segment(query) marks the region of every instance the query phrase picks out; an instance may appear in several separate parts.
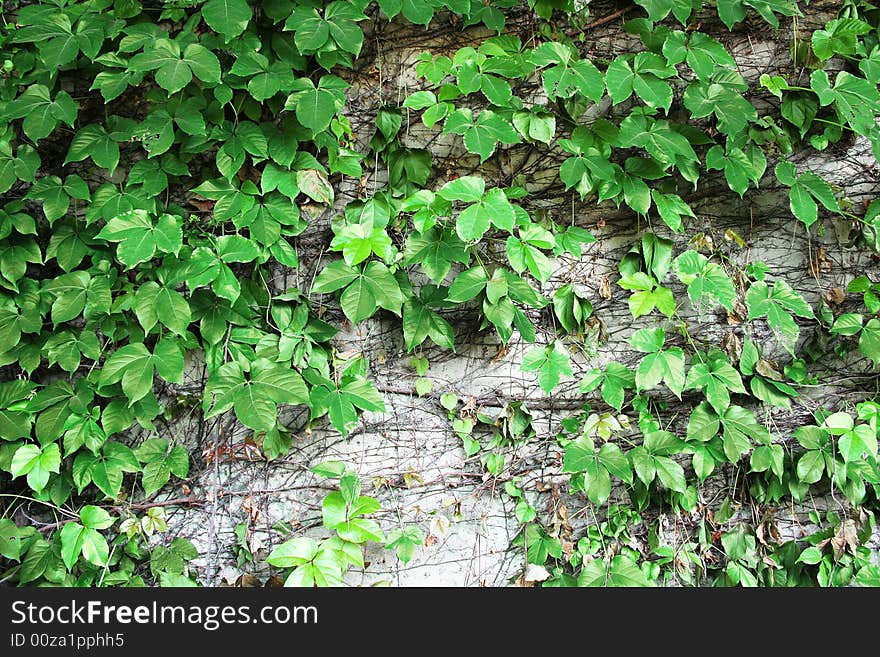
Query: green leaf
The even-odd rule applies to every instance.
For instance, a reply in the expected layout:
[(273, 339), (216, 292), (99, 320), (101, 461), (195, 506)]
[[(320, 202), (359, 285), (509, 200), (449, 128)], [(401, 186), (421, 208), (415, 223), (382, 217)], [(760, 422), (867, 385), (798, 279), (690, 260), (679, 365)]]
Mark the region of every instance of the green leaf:
[(672, 102), (673, 94), (671, 86), (661, 78), (672, 77), (676, 73), (660, 56), (644, 51), (633, 58), (626, 56), (616, 58), (611, 64), (606, 72), (606, 86), (614, 103), (618, 104), (628, 99), (634, 93), (651, 108), (661, 108), (668, 112)]
[(631, 115), (621, 122), (617, 140), (617, 145), (628, 148), (633, 146), (643, 148), (665, 168), (677, 162), (697, 162), (698, 159), (690, 143), (686, 137), (673, 130), (669, 122), (664, 120), (647, 123), (643, 118), (640, 120)]
[(123, 390), (129, 399), (129, 407), (152, 391), (154, 370), (165, 380), (173, 382), (181, 382), (183, 373), (184, 363), (183, 351), (174, 338), (167, 336), (158, 341), (152, 354), (143, 343), (133, 343), (116, 350), (106, 361), (101, 371), (100, 380), (103, 386), (121, 381)]
[(819, 97), (822, 106), (833, 104), (842, 117), (852, 128), (857, 134), (868, 135), (876, 127), (875, 116), (880, 110), (880, 92), (875, 84), (853, 75), (846, 71), (840, 71), (835, 78), (835, 84), (831, 86), (827, 73), (822, 69), (813, 71), (811, 78), (811, 87)]
[(44, 289), (53, 294), (54, 300), (52, 304), (52, 320), (56, 324), (74, 319), (83, 312), (88, 298), (91, 278), (87, 271), (76, 271), (56, 277), (46, 284)]
[(519, 135), (509, 122), (491, 110), (483, 110), (474, 122), (472, 112), (468, 109), (460, 109), (448, 117), (445, 123), (443, 132), (447, 134), (451, 132), (463, 135), (465, 146), (469, 152), (479, 154), (482, 163), (495, 152), (498, 143), (511, 144), (521, 142)]
[(117, 258), (129, 268), (151, 259), (157, 253), (177, 253), (182, 245), (182, 237), (181, 218), (168, 214), (161, 215), (155, 225), (146, 210), (135, 209), (121, 214), (109, 220), (96, 237), (120, 243), (117, 249)]
[(150, 281), (140, 287), (135, 296), (135, 310), (141, 324), (146, 331), (150, 330), (158, 321), (174, 333), (183, 336), (192, 320), (191, 310), (188, 301), (178, 292)]
[(104, 509), (91, 505), (87, 505), (82, 508), (79, 514), (82, 524), (87, 528), (96, 530), (109, 528), (115, 523), (115, 519)]
[(771, 436), (765, 427), (757, 422), (752, 412), (739, 406), (730, 405), (721, 417), (722, 428), (722, 440), (724, 452), (730, 462), (736, 463), (743, 454), (751, 449), (753, 439), (765, 444), (771, 442)]
[(470, 203), (475, 203), (481, 201), (485, 192), (485, 182), (481, 177), (475, 176), (462, 176), (443, 185), (436, 193), (441, 197), (450, 201), (462, 201)]
[(454, 351), (454, 332), (448, 322), (417, 298), (413, 297), (407, 300), (403, 307), (403, 329), (406, 348), (411, 351), (429, 337), (439, 346), (449, 349)]
[(97, 166), (108, 169), (112, 173), (115, 169), (119, 161), (119, 148), (117, 143), (101, 124), (89, 124), (78, 131), (71, 142), (67, 155), (64, 161), (65, 165), (71, 162), (78, 162), (90, 157)]
[(561, 98), (570, 98), (576, 94), (580, 94), (596, 103), (600, 102), (605, 90), (604, 77), (589, 60), (574, 60), (572, 52), (563, 44), (550, 42), (538, 47), (533, 54), (535, 63), (540, 66), (553, 62), (558, 62), (553, 66), (545, 69), (542, 74), (544, 90), (551, 101)]
[(757, 120), (757, 112), (748, 100), (732, 89), (717, 83), (708, 84), (701, 82), (689, 84), (685, 91), (683, 99), (685, 107), (690, 111), (693, 118), (703, 118), (714, 114), (717, 120), (717, 126), (720, 131), (732, 136), (737, 134), (744, 130), (747, 124)]
[(546, 112), (533, 110), (531, 111), (518, 111), (513, 114), (513, 123), (520, 134), (529, 139), (547, 144), (551, 142), (556, 132), (556, 118), (554, 114)]
[(665, 487), (676, 492), (684, 492), (686, 488), (686, 481), (682, 467), (670, 458), (665, 456), (654, 456), (654, 464), (658, 478)]
[(252, 11), (246, 0), (208, 0), (202, 8), (202, 15), (207, 25), (223, 36), (226, 43), (241, 34), (246, 28), (252, 16)]
[(385, 406), (381, 396), (375, 387), (363, 378), (359, 378), (332, 389), (325, 385), (316, 386), (311, 389), (310, 396), (313, 418), (327, 412), (332, 425), (345, 437), (357, 424), (357, 409), (374, 412), (385, 412)]
[(662, 348), (665, 338), (665, 331), (661, 328), (647, 328), (636, 331), (628, 340), (632, 347), (641, 352), (646, 353), (650, 353), (659, 352)]
[(674, 0), (636, 0), (636, 4), (640, 5), (647, 11), (649, 19), (654, 22), (658, 22), (664, 19), (671, 11), (675, 2)]
[(515, 218), (514, 208), (500, 189), (494, 188), (487, 193), (481, 200), (469, 206), (460, 213), (456, 221), (456, 232), (463, 241), (480, 240), (491, 225), (507, 230), (512, 230)]
[(558, 559), (562, 554), (561, 542), (556, 538), (549, 536), (539, 524), (531, 524), (526, 527), (525, 536), (526, 553), (528, 562), (534, 564), (543, 565), (551, 555)]
[(638, 390), (647, 390), (655, 387), (660, 381), (664, 381), (671, 391), (680, 398), (685, 379), (684, 368), (685, 363), (683, 351), (678, 346), (666, 350), (648, 354), (642, 358), (636, 371), (635, 383)]
[(718, 15), (722, 22), (726, 25), (729, 30), (732, 30), (734, 26), (745, 18), (746, 14), (746, 9), (742, 0), (722, 0), (717, 3)]
[(775, 174), (782, 183), (790, 186), (789, 195), (791, 212), (809, 228), (818, 218), (818, 201), (828, 210), (836, 213), (840, 212), (839, 204), (827, 182), (815, 173), (809, 171), (795, 177), (795, 166), (785, 160), (776, 165)]
[(348, 265), (343, 260), (338, 260), (327, 265), (323, 268), (316, 278), (312, 288), (312, 292), (317, 293), (326, 293), (335, 291), (345, 287), (359, 276), (359, 272), (354, 268)]
[(295, 28), (295, 42), (298, 49), (302, 52), (316, 52), (330, 39), (330, 25), (316, 10), (303, 7), (295, 11), (284, 27), (288, 29)]
[(158, 461), (145, 464), (143, 469), (142, 484), (146, 495), (151, 495), (159, 490), (169, 481), (171, 473), (170, 469), (164, 461)]
[[(850, 313), (846, 313), (839, 315), (829, 330), (830, 334), (837, 335), (851, 336), (858, 333), (862, 330), (863, 318), (862, 314)], [(880, 343), (878, 343), (877, 347), (880, 347)]]
[(212, 51), (198, 44), (189, 44), (181, 54), (180, 46), (176, 42), (165, 39), (159, 39), (142, 53), (132, 58), (130, 68), (135, 71), (146, 71), (155, 70), (155, 78), (157, 83), (170, 94), (176, 93), (189, 84), (194, 75), (205, 83), (218, 84), (221, 78), (220, 62)]
[(52, 101), (49, 88), (40, 84), (34, 84), (29, 87), (10, 104), (8, 114), (9, 118), (23, 118), (22, 129), (27, 136), (35, 142), (48, 136), (54, 131), (59, 122), (63, 122), (72, 128), (77, 117), (78, 107), (76, 103), (66, 91), (59, 91)]
[(773, 285), (772, 292), (769, 285), (763, 281), (758, 281), (752, 284), (746, 294), (746, 304), (749, 310), (748, 320), (764, 317), (778, 339), (790, 352), (793, 348), (800, 333), (797, 325), (792, 318), (792, 314), (805, 318), (813, 319), (814, 315), (810, 306), (806, 303), (801, 295), (795, 291), (783, 280), (779, 280)]
[(429, 91), (418, 91), (409, 95), (402, 104), (402, 107), (417, 110), (421, 110), (433, 106), (437, 103), (437, 99), (434, 93)]
[(89, 530), (76, 522), (68, 522), (61, 530), (60, 534), (62, 558), (66, 567), (71, 570), (78, 560), (82, 552), (85, 535)]
[(438, 284), (442, 282), (450, 270), (452, 262), (466, 264), (470, 262), (470, 256), (465, 245), (451, 229), (440, 232), (436, 229), (432, 228), (420, 233), (411, 233), (407, 238), (405, 252), (406, 264), (413, 264), (418, 263), (431, 280)]
[(688, 286), (688, 297), (699, 308), (716, 305), (720, 305), (731, 311), (737, 296), (735, 288), (730, 278), (721, 265), (709, 261), (706, 257), (694, 250), (688, 250), (678, 256), (674, 262), (674, 270), (680, 281)]
[(843, 434), (838, 441), (838, 445), (841, 455), (846, 463), (850, 463), (858, 461), (863, 458), (863, 454), (867, 454), (869, 458), (874, 459), (877, 454), (878, 445), (875, 431), (869, 426), (865, 424), (860, 424)]
[(693, 409), (689, 418), (686, 435), (688, 441), (707, 442), (719, 434), (720, 427), (720, 421), (718, 416), (707, 402), (702, 402)]
[(60, 450), (56, 443), (51, 443), (42, 448), (31, 444), (21, 445), (15, 452), (11, 461), (10, 471), (14, 478), (25, 474), (29, 487), (39, 493), (46, 487), (51, 473), (59, 473), (61, 462)]
[(521, 367), (523, 372), (538, 371), (539, 384), (546, 394), (550, 394), (557, 385), (563, 375), (569, 377), (573, 375), (568, 354), (562, 344), (558, 340), (544, 347), (532, 347), (525, 355)]
[(367, 264), (364, 270), (345, 290), (340, 298), (342, 308), (347, 317), (355, 324), (373, 315), (379, 306), (399, 315), (404, 298), (398, 283), (389, 269), (379, 262), (372, 261)]
[(665, 194), (653, 189), (651, 194), (660, 216), (671, 229), (677, 232), (682, 232), (682, 216), (696, 217), (689, 205), (676, 194)]
[(870, 319), (862, 330), (859, 340), (858, 347), (860, 352), (872, 360), (876, 366), (880, 361), (880, 321), (876, 318)]
[(277, 424), (277, 404), (308, 404), (309, 394), (301, 375), (287, 367), (264, 359), (256, 359), (250, 366), (250, 371), (246, 373), (236, 361), (223, 364), (209, 379), (204, 393), (205, 407), (211, 406), (205, 418), (213, 417), (233, 407), (238, 419), (249, 428), (256, 430), (269, 430)]
[(796, 470), (798, 478), (801, 482), (808, 484), (816, 483), (821, 479), (825, 469), (825, 458), (821, 451), (817, 450), (810, 450), (801, 455), (798, 460)]
[(422, 546), (425, 537), (422, 531), (418, 527), (412, 526), (401, 529), (396, 529), (389, 533), (385, 545), (386, 549), (394, 549), (400, 561), (405, 564), (409, 563), (414, 557), (416, 548)]
[(591, 462), (595, 461), (595, 446), (593, 440), (588, 436), (582, 434), (577, 438), (566, 445), (563, 463), (563, 471), (569, 473), (576, 473), (583, 472)]
[(730, 392), (743, 394), (746, 392), (739, 373), (732, 367), (724, 354), (717, 350), (713, 350), (708, 358), (701, 362), (695, 362), (687, 374), (686, 389), (696, 389), (703, 390), (709, 403), (719, 414), (724, 413), (730, 403)]
[(858, 48), (858, 37), (871, 32), (871, 26), (864, 21), (854, 18), (842, 18), (829, 21), (824, 29), (813, 31), (811, 39), (813, 51), (820, 61), (826, 60), (835, 55), (856, 55)]
[(318, 551), (318, 544), (314, 539), (306, 537), (296, 537), (281, 544), (274, 548), (270, 554), (266, 557), (266, 561), (269, 565), (281, 568), (288, 568), (298, 566), (309, 562), (314, 559)]
[(0, 521), (0, 555), (10, 560), (20, 561), (22, 542), (20, 539), (19, 529), (12, 521), (3, 517)]
[(535, 278), (544, 283), (551, 277), (553, 270), (551, 262), (540, 249), (511, 235), (506, 241), (505, 248), (511, 267), (518, 273), (522, 273), (527, 269)]
[(749, 154), (738, 148), (730, 148), (726, 151), (720, 146), (714, 146), (706, 154), (706, 165), (708, 170), (723, 170), (729, 187), (742, 197), (751, 181), (757, 186), (766, 169), (766, 159), (761, 150), (756, 148), (749, 150)]
[(434, 15), (434, 8), (431, 4), (418, 0), (402, 0), (402, 12), (405, 18), (413, 24), (428, 26)]
[(217, 253), (222, 261), (226, 263), (233, 262), (238, 262), (247, 263), (256, 260), (259, 256), (259, 248), (253, 241), (239, 235), (225, 235), (217, 239)]
[(317, 87), (307, 78), (301, 79), (297, 82), (302, 82), (302, 90), (296, 91), (289, 97), (285, 105), (285, 109), (295, 109), (297, 118), (302, 125), (316, 133), (320, 132), (328, 128), (334, 116), (344, 105), (345, 97), (339, 90), (339, 84), (346, 84), (334, 76), (330, 75), (321, 78)]
[(630, 557), (622, 555), (617, 555), (608, 559), (592, 559), (585, 564), (578, 577), (578, 586), (587, 587), (650, 587), (654, 585)]
[(470, 300), (485, 289), (488, 281), (484, 267), (478, 266), (460, 273), (455, 279), (449, 290), (446, 300), (453, 303), (461, 303)]
[(630, 369), (615, 361), (611, 361), (606, 366), (604, 379), (601, 388), (601, 395), (603, 400), (619, 412), (621, 412), (626, 389), (631, 389), (635, 387), (635, 374)]

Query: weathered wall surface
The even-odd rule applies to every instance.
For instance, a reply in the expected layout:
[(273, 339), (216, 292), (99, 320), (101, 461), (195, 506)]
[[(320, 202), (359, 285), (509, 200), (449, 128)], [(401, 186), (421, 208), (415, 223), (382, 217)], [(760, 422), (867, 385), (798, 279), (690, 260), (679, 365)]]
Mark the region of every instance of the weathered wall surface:
[[(247, 452), (247, 432), (227, 416), (206, 424), (183, 419), (169, 428), (193, 447), (194, 463), (189, 485), (204, 505), (169, 509), (170, 534), (192, 538), (202, 555), (197, 564), (202, 583), (231, 583), (253, 567), (238, 568), (233, 550), (236, 524), (245, 523), (250, 547), (261, 558), (284, 537), (271, 527), (280, 521), (305, 532), (320, 531), (320, 503), (328, 488), (308, 467), (329, 458), (343, 460), (360, 474), (367, 492), (383, 502), (378, 519), (386, 531), (417, 523), (428, 538), (412, 562), (404, 566), (391, 551), (370, 550), (365, 572), (352, 571), (346, 581), (353, 585), (501, 585), (516, 582), (526, 563), (522, 552), (509, 546), (518, 528), (511, 501), (480, 466), (479, 457), (467, 458), (438, 399), (443, 392), (454, 392), (477, 408), (499, 413), (507, 402), (525, 399), (535, 418), (536, 436), (507, 455), (505, 477), (520, 476), (544, 523), (568, 541), (599, 514), (584, 498), (569, 497), (561, 472), (561, 454), (554, 439), (559, 421), (586, 401), (597, 403), (596, 394), (578, 395), (576, 377), (545, 397), (533, 375), (519, 371), (525, 346), (515, 337), (506, 351), (492, 332), (478, 332), (476, 315), (447, 316), (456, 329), (456, 353), (428, 347), (434, 391), (421, 399), (414, 392), (415, 375), (405, 351), (399, 321), (378, 318), (351, 329), (329, 299), (326, 318), (344, 327), (338, 338), (338, 350), (364, 352), (386, 399), (387, 414), (366, 414), (357, 430), (345, 441), (334, 431), (303, 430), (307, 417), (296, 409), (286, 410), (294, 437), (291, 453), (269, 464)], [(542, 207), (561, 223), (573, 222), (591, 230), (598, 239), (581, 259), (559, 259), (547, 290), (571, 281), (586, 290), (601, 324), (602, 340), (593, 354), (576, 354), (573, 361), (582, 372), (613, 359), (632, 364), (636, 357), (624, 340), (634, 331), (659, 321), (655, 315), (632, 321), (625, 301), (627, 293), (615, 284), (617, 264), (644, 227), (630, 212), (583, 202), (565, 192), (552, 167), (557, 156), (522, 145), (506, 151), (500, 168), (481, 167), (456, 139), (438, 137), (440, 129), (428, 130), (413, 115), (404, 142), (431, 149), (439, 184), (447, 174), (477, 171), (491, 184), (510, 184), (516, 175), (525, 175), (533, 209)], [(688, 235), (703, 232), (737, 265), (760, 260), (768, 264), (770, 277), (785, 277), (811, 304), (863, 272), (880, 278), (880, 265), (869, 253), (847, 246), (849, 227), (823, 217), (808, 235), (789, 213), (787, 197), (773, 188), (772, 174), (741, 200), (719, 180), (702, 187), (698, 196), (681, 191), (699, 216), (689, 224)], [(346, 113), (359, 128), (364, 151), (371, 135), (363, 131), (380, 106), (399, 103), (420, 84), (414, 76), (414, 61), (424, 49), (451, 52), (485, 34), (450, 24), (425, 32), (392, 22), (368, 36), (361, 67), (353, 76)], [(817, 408), (857, 402), (876, 390), (877, 378), (868, 360), (853, 357), (847, 364), (827, 358), (815, 366), (823, 385), (804, 389), (790, 411), (762, 408), (758, 412), (782, 441)], [(867, 143), (857, 141), (797, 162), (839, 186), (859, 211), (880, 189), (880, 171)], [(750, 82), (785, 65), (792, 25), (784, 21), (778, 33), (744, 26), (732, 35), (708, 19), (701, 27), (726, 43)], [(329, 212), (313, 217), (310, 229), (298, 240), (303, 268), (277, 280), (280, 288), (299, 283), (306, 289), (330, 242)], [(732, 317), (682, 308), (693, 336), (716, 345), (727, 335), (742, 339), (745, 328)], [(638, 47), (621, 29), (622, 17), (587, 32), (584, 48), (592, 57), (606, 57)], [(776, 511), (775, 519), (783, 536), (801, 536), (809, 509), (844, 507), (830, 496)], [(798, 25), (804, 34), (826, 21), (837, 2), (814, 3)], [(705, 489), (718, 497), (739, 484), (722, 468)], [(767, 329), (755, 323), (752, 336), (785, 362)], [(358, 194), (358, 181), (348, 180), (336, 190), (339, 208)], [(691, 518), (667, 517), (670, 538), (687, 529)], [(592, 15), (598, 19), (617, 11), (614, 2), (592, 2)], [(371, 170), (365, 161), (367, 191), (382, 185), (383, 169)], [(531, 37), (533, 26), (525, 18), (511, 26), (525, 42)], [(549, 332), (553, 325), (545, 312), (533, 316)], [(194, 363), (191, 391), (198, 392), (200, 368)], [(619, 111), (604, 104), (590, 111), (593, 116)], [(813, 337), (809, 323), (802, 324), (801, 343)], [(730, 229), (743, 238), (745, 247), (725, 236)], [(223, 458), (205, 458), (222, 445)], [(668, 418), (673, 418), (676, 400), (670, 397)], [(672, 427), (683, 429), (684, 418), (677, 418)], [(675, 252), (687, 247), (679, 236)], [(678, 298), (686, 298), (670, 279)]]

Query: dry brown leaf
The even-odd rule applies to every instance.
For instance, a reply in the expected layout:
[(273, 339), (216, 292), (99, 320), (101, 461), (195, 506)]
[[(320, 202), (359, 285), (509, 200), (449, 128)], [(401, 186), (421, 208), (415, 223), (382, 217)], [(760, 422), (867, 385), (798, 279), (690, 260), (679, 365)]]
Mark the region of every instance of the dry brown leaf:
[(280, 576), (274, 575), (267, 579), (263, 587), (270, 588), (283, 588), (284, 584), (284, 579)]
[(836, 305), (840, 305), (845, 301), (846, 295), (845, 291), (839, 287), (833, 287), (824, 294), (825, 300), (830, 304)]
[(823, 246), (819, 246), (815, 255), (810, 262), (808, 268), (810, 272), (813, 276), (817, 276), (823, 273), (828, 273), (832, 270), (833, 264), (831, 260), (827, 256), (826, 248)]
[(610, 283), (607, 277), (603, 276), (600, 281), (598, 292), (600, 297), (609, 301), (612, 297), (612, 293)]
[(723, 350), (734, 364), (738, 363), (741, 357), (742, 351), (742, 342), (732, 329), (723, 337), (721, 345)]
[(235, 587), (246, 588), (258, 588), (263, 586), (260, 580), (252, 574), (245, 573), (239, 576), (234, 585)]
[(831, 544), (835, 551), (835, 560), (839, 560), (845, 550), (848, 546), (853, 555), (859, 546), (858, 531), (858, 526), (855, 520), (851, 518), (848, 518), (839, 525), (835, 534), (830, 540)]
[(783, 375), (779, 370), (777, 365), (774, 361), (761, 358), (755, 365), (755, 370), (762, 376), (778, 381), (783, 381)]

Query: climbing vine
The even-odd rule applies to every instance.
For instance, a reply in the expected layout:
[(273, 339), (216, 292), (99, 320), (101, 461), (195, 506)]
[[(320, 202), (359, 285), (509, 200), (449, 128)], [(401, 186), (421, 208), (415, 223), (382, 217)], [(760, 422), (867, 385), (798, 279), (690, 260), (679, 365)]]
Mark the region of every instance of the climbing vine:
[[(185, 538), (150, 548), (152, 537), (167, 530), (165, 507), (202, 502), (158, 494), (184, 487), (193, 458), (184, 437), (161, 438), (159, 429), (183, 414), (238, 422), (248, 429), (251, 448), (269, 461), (289, 454), (296, 432), (325, 426), (348, 437), (364, 414), (386, 411), (365, 357), (335, 349), (334, 338), (341, 325), (394, 317), (419, 378), (413, 393), (437, 400), (464, 448), (513, 501), (520, 530), (513, 544), (543, 585), (880, 585), (880, 572), (869, 547), (880, 490), (877, 432), (880, 406), (869, 389), (852, 405), (823, 409), (789, 435), (764, 422), (761, 407), (790, 408), (802, 386), (819, 385), (809, 367), (830, 353), (854, 353), (880, 364), (880, 282), (861, 275), (842, 290), (860, 305), (851, 312), (806, 298), (761, 261), (738, 269), (719, 247), (698, 234), (678, 253), (669, 235), (689, 232), (699, 217), (686, 198), (715, 178), (741, 198), (771, 180), (782, 187), (802, 232), (816, 231), (830, 215), (850, 224), (854, 246), (880, 252), (880, 200), (861, 207), (793, 156), (861, 138), (880, 156), (880, 11), (864, 0), (847, 0), (821, 30), (794, 34), (788, 69), (747, 81), (723, 43), (700, 29), (703, 19), (717, 18), (731, 31), (753, 24), (780, 31), (810, 5), (792, 0), (637, 0), (616, 14), (633, 49), (610, 60), (590, 57), (590, 4), (567, 0), (206, 0), (46, 0), (4, 4), (0, 37), (0, 365), (0, 580), (21, 585), (188, 585), (197, 551)], [(556, 162), (552, 172), (573, 202), (623, 210), (642, 228), (605, 297), (626, 300), (634, 329), (624, 341), (640, 356), (633, 368), (615, 361), (592, 367), (605, 339), (591, 293), (575, 283), (554, 284), (556, 262), (589, 257), (592, 232), (529, 201), (534, 187), (526, 175), (505, 176), (489, 165), (519, 148), (540, 152)], [(311, 468), (335, 487), (323, 500), (320, 536), (279, 527), (280, 542), (265, 559), (292, 585), (337, 585), (350, 568), (364, 568), (364, 544), (383, 544), (405, 563), (416, 556), (425, 534), (414, 524), (385, 533), (372, 515), (381, 508), (349, 466), (332, 460)], [(563, 381), (576, 381), (580, 408), (541, 436), (525, 399), (506, 404), (501, 415), (490, 416), (432, 380), (423, 347), (460, 348), (450, 312), (465, 313), (504, 344), (528, 343), (520, 369), (551, 396)], [(415, 84), (402, 97), (374, 110), (374, 127), (365, 139), (352, 127), (349, 88), (373, 25), (393, 21), (428, 27), (440, 20), (480, 36), (454, 52), (422, 52), (413, 69)], [(762, 504), (830, 489), (849, 500), (848, 514), (812, 512), (813, 531), (800, 540), (773, 541), (738, 512), (744, 500), (731, 495), (694, 523), (684, 541), (672, 546), (658, 526), (656, 508), (694, 513), (705, 481), (722, 468), (736, 468), (745, 482), (741, 494)], [(507, 475), (504, 450), (537, 439), (556, 448), (568, 490), (591, 509), (595, 520), (577, 540), (564, 540), (536, 508), (528, 482)], [(706, 344), (681, 315), (685, 307), (726, 314), (745, 331), (739, 345)], [(476, 162), (472, 170), (440, 171), (428, 151), (401, 137), (417, 124)], [(331, 217), (325, 256), (315, 277), (300, 277), (299, 239), (316, 231), (322, 215)], [(197, 399), (179, 389), (192, 370), (203, 370), (207, 382)], [(292, 429), (284, 413), (289, 405), (308, 408), (306, 426)], [(648, 531), (650, 553), (631, 547), (632, 532)], [(665, 413), (670, 398), (686, 403), (686, 418)], [(526, 15), (531, 31), (509, 30), (509, 19)], [(357, 186), (356, 199), (337, 197), (345, 181)], [(778, 345), (786, 357), (782, 367), (765, 354)], [(753, 337), (752, 328), (767, 328), (774, 344)], [(616, 486), (631, 502), (609, 501)], [(823, 339), (805, 342), (804, 325)]]

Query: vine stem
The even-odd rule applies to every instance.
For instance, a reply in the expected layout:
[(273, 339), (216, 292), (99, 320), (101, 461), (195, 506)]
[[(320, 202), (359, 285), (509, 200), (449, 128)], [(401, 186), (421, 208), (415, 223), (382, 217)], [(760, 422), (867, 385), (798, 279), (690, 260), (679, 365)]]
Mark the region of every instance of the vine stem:
[(596, 20), (584, 26), (581, 31), (585, 31), (596, 28), (611, 22), (617, 18), (624, 15), (636, 7), (634, 5), (629, 5), (610, 14), (602, 18)]
[[(169, 500), (152, 502), (135, 503), (128, 505), (100, 505), (101, 507), (114, 510), (118, 512), (124, 509), (147, 510), (157, 507), (176, 506), (194, 506), (203, 504), (205, 500), (193, 497), (188, 497), (184, 498), (177, 498)], [(72, 522), (79, 520), (79, 516), (75, 516), (64, 520), (44, 525), (37, 530), (43, 532), (51, 531)]]

